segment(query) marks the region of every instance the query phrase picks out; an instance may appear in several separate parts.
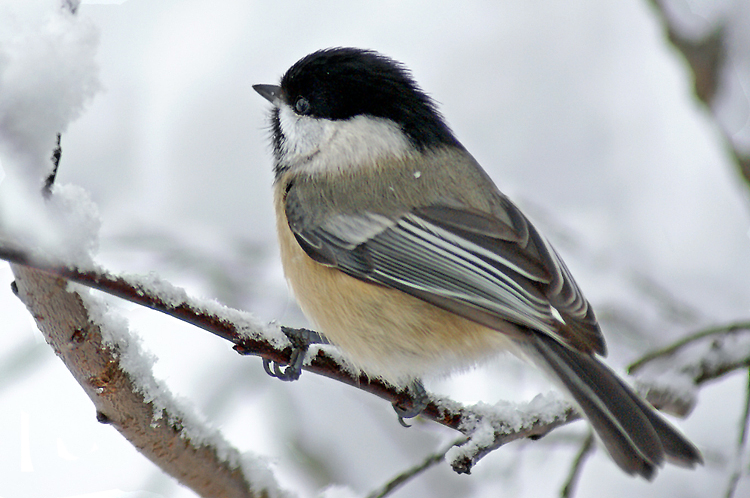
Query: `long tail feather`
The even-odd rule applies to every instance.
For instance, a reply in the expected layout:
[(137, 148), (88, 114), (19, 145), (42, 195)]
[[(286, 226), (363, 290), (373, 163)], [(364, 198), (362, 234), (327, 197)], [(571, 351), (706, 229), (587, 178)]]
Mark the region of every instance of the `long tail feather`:
[(615, 462), (627, 473), (640, 475), (650, 480), (666, 459), (675, 464), (690, 467), (703, 462), (699, 450), (683, 436), (614, 373), (592, 355), (580, 352), (562, 344), (553, 338), (540, 333), (534, 333), (533, 346), (547, 368), (552, 371), (570, 393), (594, 428)]

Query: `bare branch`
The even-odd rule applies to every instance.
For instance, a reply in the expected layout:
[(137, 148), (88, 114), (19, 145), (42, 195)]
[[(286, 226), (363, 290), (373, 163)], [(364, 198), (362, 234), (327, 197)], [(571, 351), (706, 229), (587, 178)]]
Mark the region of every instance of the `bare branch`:
[[(694, 88), (696, 96), (713, 112), (717, 91), (720, 85), (721, 73), (728, 57), (726, 43), (727, 31), (724, 24), (720, 24), (711, 32), (699, 39), (693, 39), (680, 31), (669, 14), (666, 0), (650, 0), (666, 29), (669, 40), (683, 55), (691, 68), (694, 78)], [(725, 140), (740, 170), (746, 181), (750, 182), (750, 154), (746, 151), (742, 151), (733, 139), (732, 135), (720, 121), (716, 119)]]
[(451, 443), (441, 451), (428, 456), (423, 462), (408, 469), (396, 476), (380, 488), (370, 493), (366, 498), (384, 498), (411, 480), (420, 475), (425, 471), (430, 468), (445, 460), (447, 452), (453, 447), (464, 443), (467, 440), (464, 438), (460, 438)]
[(68, 291), (68, 281), (45, 272), (17, 265), (11, 265), (16, 281), (17, 295), (26, 305), (46, 339), (94, 403), (99, 421), (113, 426), (142, 453), (169, 474), (204, 497), (264, 497), (279, 495), (261, 483), (253, 483), (243, 474), (239, 453), (217, 437), (205, 441), (195, 440), (183, 429), (184, 423), (183, 415), (144, 398), (143, 379), (135, 379), (121, 366), (121, 352), (116, 347), (105, 344), (97, 318), (91, 314), (80, 294)]
[(51, 171), (45, 180), (42, 190), (42, 194), (45, 199), (49, 199), (57, 174), (62, 154), (61, 141), (61, 133), (57, 133), (57, 139), (56, 146), (51, 157), (52, 164), (53, 166)]
[(717, 92), (722, 65), (726, 59), (726, 48), (724, 44), (725, 28), (721, 25), (701, 39), (693, 39), (679, 31), (670, 16), (664, 0), (650, 0), (666, 29), (669, 41), (684, 55), (694, 75), (694, 88), (696, 96), (703, 102), (710, 106)]
[(584, 465), (589, 456), (591, 456), (596, 448), (594, 444), (594, 432), (590, 429), (576, 457), (573, 462), (569, 475), (561, 491), (561, 498), (568, 498), (572, 497), (575, 491), (575, 488), (579, 479)]

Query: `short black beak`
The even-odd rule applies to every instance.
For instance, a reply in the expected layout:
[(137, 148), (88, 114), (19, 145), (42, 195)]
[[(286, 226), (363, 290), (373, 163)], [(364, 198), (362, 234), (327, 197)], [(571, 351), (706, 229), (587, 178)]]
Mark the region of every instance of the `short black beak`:
[(280, 86), (274, 85), (259, 84), (257, 85), (253, 85), (253, 89), (270, 102), (274, 105), (278, 105), (278, 102), (282, 100), (282, 90)]

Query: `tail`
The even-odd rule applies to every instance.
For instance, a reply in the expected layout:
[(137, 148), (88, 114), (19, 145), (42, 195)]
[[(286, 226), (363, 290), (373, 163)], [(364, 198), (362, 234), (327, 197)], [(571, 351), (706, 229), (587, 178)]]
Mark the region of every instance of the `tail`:
[(704, 462), (699, 450), (607, 367), (592, 355), (575, 350), (542, 333), (534, 332), (532, 343), (538, 355), (570, 393), (592, 425), (616, 463), (628, 474), (637, 474), (650, 480), (665, 461), (689, 468)]

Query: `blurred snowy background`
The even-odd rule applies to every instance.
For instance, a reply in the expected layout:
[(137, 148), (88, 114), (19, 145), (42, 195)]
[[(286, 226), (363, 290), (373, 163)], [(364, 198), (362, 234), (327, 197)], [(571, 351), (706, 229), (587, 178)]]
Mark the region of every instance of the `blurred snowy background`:
[[(113, 271), (153, 272), (188, 291), (293, 327), (307, 324), (286, 289), (277, 255), (271, 203), (271, 163), (266, 122), (267, 103), (250, 89), (253, 83), (273, 83), (297, 59), (318, 48), (348, 45), (375, 49), (407, 64), (424, 89), (436, 99), (457, 136), (505, 191), (521, 206), (560, 251), (603, 322), (611, 365), (619, 370), (646, 352), (704, 326), (747, 318), (750, 313), (750, 222), (748, 196), (711, 114), (692, 95), (692, 75), (680, 54), (667, 43), (658, 15), (647, 0), (550, 2), (426, 1), (401, 2), (130, 0), (122, 2), (84, 1), (78, 10), (76, 33), (85, 33), (96, 52), (100, 90), (63, 134), (59, 182), (84, 186), (100, 209), (102, 221), (98, 261)], [(158, 359), (156, 373), (174, 392), (193, 403), (239, 449), (267, 456), (284, 487), (309, 497), (336, 483), (363, 495), (444, 445), (454, 434), (430, 422), (401, 429), (388, 403), (309, 373), (290, 385), (267, 377), (258, 358), (240, 358), (223, 340), (159, 314), (111, 298)], [(24, 307), (10, 292), (11, 271), (0, 263), (0, 497), (194, 497), (139, 454), (114, 429), (96, 422), (93, 406), (44, 341)], [(585, 466), (576, 497), (699, 497), (723, 495), (740, 422), (746, 377), (741, 371), (703, 389), (696, 412), (679, 424), (705, 454), (706, 466), (691, 472), (668, 466), (652, 484), (625, 476), (601, 451)], [(587, 429), (578, 422), (539, 441), (514, 443), (488, 456), (467, 476), (457, 476), (443, 463), (393, 495), (399, 497), (556, 497)], [(744, 0), (670, 1), (674, 13), (696, 37), (727, 21), (734, 55), (720, 101), (724, 129), (750, 151), (750, 39), (750, 5)], [(449, 379), (427, 381), (428, 389), (465, 402), (528, 399), (551, 388), (541, 376), (512, 358), (507, 358)], [(48, 30), (59, 0), (0, 0), (0, 75), (0, 105), (5, 74), (25, 36)], [(29, 81), (43, 102), (59, 81)], [(11, 171), (0, 173), (0, 195), (10, 196)], [(745, 476), (735, 496), (749, 496), (750, 482)], [(44, 130), (44, 119), (38, 125), (51, 145), (57, 130)], [(40, 55), (28, 65), (54, 63)]]

